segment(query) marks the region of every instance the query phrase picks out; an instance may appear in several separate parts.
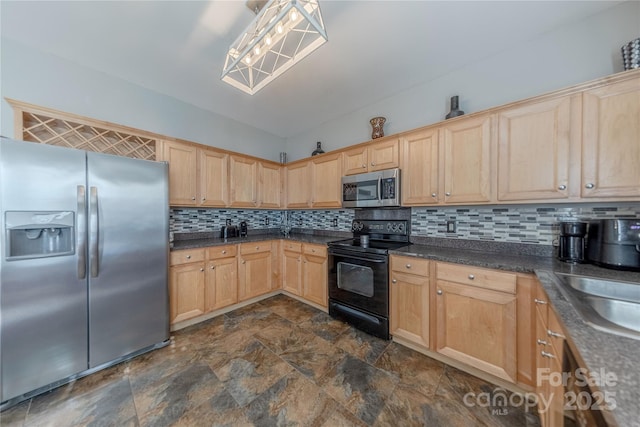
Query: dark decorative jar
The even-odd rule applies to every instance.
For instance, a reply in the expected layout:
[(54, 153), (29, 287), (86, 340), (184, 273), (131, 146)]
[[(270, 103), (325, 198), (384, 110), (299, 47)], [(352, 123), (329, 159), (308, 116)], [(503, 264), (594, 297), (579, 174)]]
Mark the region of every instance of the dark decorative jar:
[(311, 155), (314, 156), (316, 155), (325, 153), (321, 146), (321, 142), (319, 141), (318, 140), (316, 150), (313, 151)]
[(376, 139), (384, 136), (384, 131), (383, 126), (386, 121), (386, 117), (375, 117), (370, 120), (370, 124), (372, 125), (372, 139)]
[(460, 116), (464, 114), (464, 111), (460, 110), (459, 107), (459, 100), (457, 95), (452, 97), (451, 98), (451, 111), (446, 115), (445, 119), (449, 119), (455, 117)]

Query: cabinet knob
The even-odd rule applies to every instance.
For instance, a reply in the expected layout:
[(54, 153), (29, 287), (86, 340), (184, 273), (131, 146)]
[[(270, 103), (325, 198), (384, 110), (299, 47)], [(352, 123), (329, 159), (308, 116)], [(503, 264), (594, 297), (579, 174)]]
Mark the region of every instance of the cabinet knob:
[(227, 252), (228, 251), (224, 250), (223, 249), (222, 254), (226, 254)]
[(556, 357), (552, 354), (548, 352), (542, 351), (541, 350), (541, 354), (543, 357), (550, 358), (554, 358)]
[(312, 252), (315, 252), (315, 249), (311, 249)]
[(535, 298), (534, 297), (534, 301), (536, 304), (543, 305), (548, 303), (546, 301)]
[(259, 250), (259, 246), (256, 246), (255, 249), (258, 250)]
[(442, 295), (443, 293), (443, 291), (439, 289), (438, 288), (437, 293), (438, 295)]
[(194, 201), (197, 199), (194, 197), (193, 197), (190, 199)]
[(200, 271), (203, 272), (204, 270), (204, 268), (200, 268)]
[(191, 259), (191, 255), (187, 255), (186, 258), (187, 259)]
[(411, 268), (411, 264), (406, 264), (406, 268), (409, 269)]
[(558, 190), (564, 191), (567, 188), (566, 185), (560, 185), (558, 188)]
[(392, 283), (395, 283), (393, 284), (397, 283), (397, 280), (396, 279), (392, 279)]
[(210, 268), (212, 270), (216, 269), (214, 268), (216, 267), (212, 265)]
[(536, 341), (538, 345), (544, 345), (544, 346), (548, 345), (548, 342), (544, 340), (540, 339), (537, 339)]
[(371, 166), (375, 166), (376, 165), (375, 162), (371, 162)]
[(200, 200), (205, 201), (206, 200), (205, 197), (201, 197), (203, 198)]
[(596, 186), (592, 183), (587, 183), (585, 186), (586, 189), (592, 189)]
[(244, 260), (240, 263), (244, 264), (247, 262)]
[(362, 164), (362, 166), (361, 164), (362, 168), (366, 168), (366, 164)]
[(559, 338), (565, 339), (564, 335), (561, 334), (553, 331), (551, 330), (547, 330), (548, 337), (549, 336)]
[(431, 194), (432, 199), (433, 198), (436, 198), (437, 196), (437, 192), (436, 194), (435, 192)]
[(448, 197), (452, 195), (451, 194), (450, 192), (446, 192), (445, 195), (446, 196)]
[(475, 278), (476, 277), (472, 274), (469, 274), (468, 276), (469, 280), (474, 280)]

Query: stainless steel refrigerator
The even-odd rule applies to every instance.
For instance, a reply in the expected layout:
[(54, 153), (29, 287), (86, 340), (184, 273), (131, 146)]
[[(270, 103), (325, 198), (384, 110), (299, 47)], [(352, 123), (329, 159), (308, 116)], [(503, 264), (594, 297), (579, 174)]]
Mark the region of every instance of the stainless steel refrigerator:
[(167, 276), (168, 239), (168, 167), (166, 163), (147, 161), (0, 138), (0, 229), (2, 233), (0, 251), (0, 360), (1, 388), (0, 401), (6, 407), (29, 396), (167, 343), (169, 335)]

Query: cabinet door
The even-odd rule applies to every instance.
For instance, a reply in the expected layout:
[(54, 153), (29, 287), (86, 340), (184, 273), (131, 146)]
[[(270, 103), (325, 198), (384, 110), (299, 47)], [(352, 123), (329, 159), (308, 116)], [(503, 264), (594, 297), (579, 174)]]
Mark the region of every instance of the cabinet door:
[(437, 351), (442, 354), (514, 383), (516, 383), (516, 302), (515, 295), (437, 280), (436, 304), (437, 330)]
[(318, 159), (311, 160), (312, 207), (341, 207), (342, 203), (341, 178), (342, 176), (342, 152), (336, 154), (323, 156)]
[[(243, 301), (266, 293), (272, 291), (272, 269), (271, 246), (262, 242), (256, 246), (257, 250), (245, 250), (243, 254), (242, 244), (241, 249), (240, 263), (238, 267), (239, 277), (239, 301)], [(263, 246), (268, 250), (260, 250)]]
[(393, 138), (386, 141), (377, 142), (368, 147), (369, 166), (368, 167), (369, 171), (374, 171), (392, 168), (397, 168), (399, 165), (399, 143), (397, 138)]
[(204, 263), (194, 263), (174, 266), (170, 268), (170, 311), (172, 324), (198, 316), (205, 312), (204, 293)]
[(633, 79), (586, 91), (583, 96), (583, 135), (582, 158), (582, 197), (588, 198), (607, 197), (640, 197), (640, 78)]
[(228, 154), (210, 150), (201, 149), (199, 152), (200, 168), (199, 172), (200, 194), (200, 199), (199, 203), (201, 206), (224, 207), (228, 205), (228, 193), (229, 189), (228, 180)]
[(229, 163), (230, 187), (230, 206), (235, 207), (257, 207), (257, 159), (249, 158), (239, 156), (231, 155)]
[(175, 142), (165, 141), (163, 145), (163, 159), (169, 163), (169, 205), (196, 206), (197, 184), (197, 149), (192, 146)]
[(301, 296), (302, 294), (302, 256), (300, 251), (291, 251), (285, 248), (283, 251), (283, 289), (296, 295)]
[(291, 165), (287, 165), (287, 181), (286, 186), (287, 192), (287, 208), (306, 208), (310, 207), (310, 193), (311, 189), (310, 182), (310, 175), (309, 162), (302, 162)]
[(237, 260), (234, 256), (230, 258), (225, 258), (209, 261), (207, 264), (205, 278), (205, 309), (207, 312), (234, 304), (238, 302)]
[(281, 190), (282, 186), (281, 177), (281, 166), (276, 164), (260, 162), (259, 165), (259, 180), (258, 182), (259, 206), (263, 208), (281, 208)]
[(490, 173), (491, 169), (491, 116), (481, 116), (476, 118), (464, 120), (444, 127), (441, 132), (443, 151), (442, 168), (444, 172), (444, 202), (449, 203), (464, 203), (487, 202), (491, 201)]
[(368, 155), (367, 146), (363, 145), (352, 149), (350, 149), (344, 152), (343, 161), (343, 165), (344, 175), (351, 175), (356, 174), (363, 173), (368, 171)]
[(390, 315), (390, 326), (392, 335), (406, 339), (425, 348), (429, 348), (429, 277), (414, 275), (393, 271), (391, 272)]
[(579, 118), (572, 114), (572, 104), (576, 105), (579, 113), (579, 96), (547, 100), (506, 110), (499, 114), (498, 155), (498, 201), (562, 199), (569, 197), (569, 152), (572, 139), (579, 137), (579, 129), (574, 126), (575, 122), (579, 122)]
[(328, 278), (327, 263), (327, 259), (326, 255), (312, 255), (307, 252), (303, 255), (303, 298), (315, 303), (326, 308), (328, 305), (328, 293), (327, 284)]
[(401, 181), (402, 185), (402, 205), (421, 205), (437, 203), (439, 198), (438, 191), (438, 129), (430, 129), (425, 131), (414, 132), (403, 136), (400, 141), (402, 154), (400, 167), (402, 171)]

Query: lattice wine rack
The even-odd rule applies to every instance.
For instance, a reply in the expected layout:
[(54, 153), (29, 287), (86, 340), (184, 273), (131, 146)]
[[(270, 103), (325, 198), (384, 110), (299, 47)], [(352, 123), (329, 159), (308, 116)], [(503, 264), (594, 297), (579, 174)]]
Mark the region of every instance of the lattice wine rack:
[(47, 109), (26, 104), (11, 100), (16, 118), (15, 124), (16, 134), (19, 138), (18, 129), (22, 129), (22, 140), (60, 146), (147, 160), (158, 160), (159, 140), (151, 136), (137, 135), (128, 131), (133, 130), (122, 126)]

